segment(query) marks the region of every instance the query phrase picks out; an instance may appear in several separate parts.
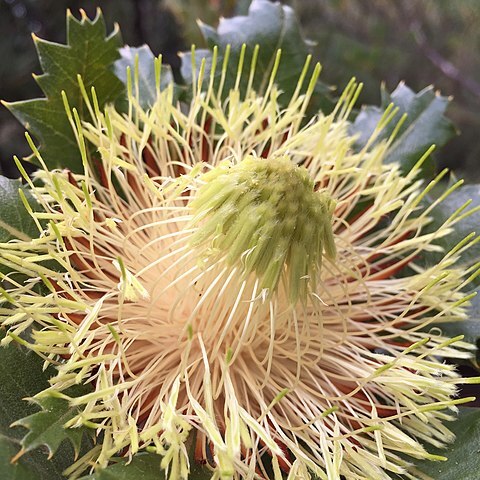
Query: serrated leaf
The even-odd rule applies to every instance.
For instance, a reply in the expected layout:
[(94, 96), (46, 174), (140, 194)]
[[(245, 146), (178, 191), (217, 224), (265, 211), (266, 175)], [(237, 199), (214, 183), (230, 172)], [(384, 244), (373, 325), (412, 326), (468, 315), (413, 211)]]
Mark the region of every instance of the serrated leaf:
[[(73, 450), (67, 446), (62, 446), (54, 457), (49, 461), (44, 453), (39, 450), (27, 453), (19, 458), (14, 464), (10, 460), (21, 450), (21, 440), (25, 433), (24, 428), (10, 428), (11, 424), (20, 418), (34, 414), (39, 407), (24, 400), (49, 387), (48, 379), (54, 372), (48, 368), (45, 372), (42, 368), (43, 360), (31, 351), (26, 350), (15, 344), (11, 344), (5, 347), (0, 347), (0, 376), (2, 380), (0, 384), (0, 479), (5, 480), (61, 480), (65, 478), (60, 473), (73, 462)], [(0, 339), (5, 336), (5, 332), (0, 331)]]
[(26, 209), (20, 195), (19, 190), (22, 190), (32, 210), (37, 211), (41, 210), (40, 206), (30, 193), (27, 187), (23, 187), (19, 180), (12, 180), (0, 175), (0, 243), (5, 243), (13, 239), (30, 239), (38, 236), (38, 229), (34, 221)]
[[(130, 463), (125, 459), (116, 459), (119, 461), (111, 465), (104, 469), (98, 471), (91, 475), (85, 476), (79, 480), (162, 480), (166, 478), (164, 471), (160, 469), (161, 456), (151, 453), (140, 453), (135, 455)], [(189, 476), (189, 480), (209, 480), (212, 476), (212, 472), (201, 466), (193, 465)]]
[(44, 445), (48, 449), (50, 457), (56, 452), (62, 442), (66, 441), (70, 441), (77, 457), (80, 450), (82, 442), (85, 432), (85, 428), (64, 428), (64, 425), (76, 415), (79, 411), (78, 407), (72, 407), (67, 400), (59, 398), (47, 397), (48, 398), (34, 399), (35, 403), (41, 407), (40, 411), (16, 421), (12, 426), (21, 426), (27, 428), (28, 432), (21, 441), (22, 448), (26, 452), (33, 450)]
[[(18, 429), (10, 429), (10, 425), (19, 419), (32, 414), (39, 410), (38, 406), (23, 400), (49, 387), (48, 379), (54, 372), (50, 369), (44, 371), (42, 367), (43, 360), (32, 351), (28, 351), (14, 343), (12, 343), (5, 347), (0, 347), (0, 376), (2, 380), (0, 384), (0, 433), (19, 440), (24, 436), (24, 430)], [(5, 338), (5, 332), (0, 329), (0, 339)]]
[(67, 15), (67, 45), (62, 45), (33, 37), (42, 69), (44, 73), (34, 78), (47, 98), (36, 99), (4, 104), (40, 143), (40, 151), (45, 162), (49, 168), (68, 168), (76, 172), (82, 171), (82, 162), (76, 140), (64, 108), (61, 92), (65, 91), (71, 108), (76, 108), (81, 119), (85, 118), (86, 108), (77, 77), (81, 75), (87, 93), (94, 85), (100, 108), (115, 100), (124, 90), (122, 83), (112, 71), (113, 62), (119, 57), (118, 51), (121, 41), (118, 27), (107, 37), (105, 22), (99, 9), (96, 16), (92, 21), (81, 10), (81, 19), (77, 20), (69, 11)]
[[(63, 442), (55, 448), (56, 452), (49, 461), (41, 444), (33, 446), (32, 436), (28, 447), (24, 441), (31, 435), (24, 429), (21, 419), (26, 418), (40, 418), (43, 412), (39, 411), (39, 405), (25, 400), (50, 387), (48, 380), (55, 372), (54, 368), (43, 369), (44, 360), (33, 352), (22, 347), (15, 343), (11, 343), (5, 347), (0, 347), (0, 376), (2, 380), (0, 384), (0, 479), (5, 480), (65, 480), (61, 473), (74, 462), (75, 454), (73, 446), (67, 442)], [(14, 463), (10, 462), (22, 449), (26, 452), (19, 456)], [(85, 387), (80, 387), (81, 391), (77, 390), (69, 391), (73, 395), (79, 395)], [(84, 442), (84, 448), (92, 448), (92, 442)], [(0, 329), (0, 339), (4, 338), (5, 332)], [(77, 435), (84, 433), (84, 429), (79, 429)], [(55, 410), (49, 410), (52, 416), (56, 414)], [(11, 427), (15, 422), (19, 422), (17, 427)], [(64, 433), (58, 432), (64, 438)], [(42, 447), (31, 451), (38, 446)]]
[(117, 76), (127, 88), (127, 68), (130, 67), (132, 83), (135, 78), (138, 91), (133, 93), (138, 95), (138, 101), (143, 109), (147, 109), (153, 105), (157, 97), (157, 89), (162, 90), (174, 81), (172, 72), (170, 66), (166, 65), (161, 65), (161, 75), (157, 81), (155, 67), (155, 57), (147, 44), (137, 48), (127, 46), (120, 49), (121, 58), (115, 61), (114, 66), (114, 70)]
[[(403, 171), (408, 172), (428, 149), (431, 145), (442, 146), (457, 133), (451, 121), (444, 116), (450, 100), (434, 91), (433, 87), (428, 87), (417, 93), (413, 91), (403, 83), (400, 83), (391, 95), (382, 87), (382, 107), (369, 106), (363, 107), (351, 127), (351, 133), (359, 136), (356, 144), (359, 149), (365, 145), (373, 132), (388, 105), (392, 103), (399, 109), (396, 116), (380, 135), (379, 140), (389, 138), (403, 114), (407, 114), (406, 119), (399, 130), (386, 158), (387, 163), (398, 162), (402, 167)], [(433, 171), (433, 164), (426, 164), (424, 170), (426, 176)]]
[[(307, 43), (303, 37), (294, 12), (290, 7), (264, 0), (254, 0), (251, 4), (247, 15), (220, 19), (217, 29), (201, 23), (200, 28), (209, 48), (195, 51), (195, 58), (197, 71), (203, 58), (206, 62), (206, 73), (207, 79), (212, 62), (212, 51), (214, 46), (218, 47), (216, 74), (217, 86), (221, 76), (222, 64), (228, 44), (230, 47), (230, 52), (223, 90), (225, 96), (235, 84), (237, 75), (237, 68), (243, 44), (246, 46), (242, 78), (239, 89), (244, 92), (249, 79), (250, 67), (255, 45), (260, 46), (256, 64), (253, 88), (262, 95), (268, 85), (278, 49), (282, 49), (282, 58), (275, 79), (277, 85), (283, 93), (278, 100), (286, 105), (297, 87), (297, 81), (304, 67), (309, 52)], [(191, 53), (184, 52), (182, 56), (181, 74), (187, 83), (192, 83), (193, 77)], [(327, 88), (318, 83), (316, 92), (319, 98), (326, 93)], [(304, 82), (308, 84), (309, 74)]]
[(478, 480), (480, 469), (480, 457), (479, 453), (480, 439), (480, 410), (471, 408), (460, 408), (458, 419), (454, 422), (447, 425), (458, 437), (454, 444), (443, 450), (432, 448), (428, 448), (432, 453), (448, 457), (448, 461), (442, 462), (421, 461), (416, 465), (417, 469), (427, 475), (431, 476), (432, 480)]
[(46, 455), (39, 451), (29, 453), (24, 455), (16, 463), (11, 463), (11, 460), (18, 451), (20, 447), (16, 440), (0, 433), (0, 475), (3, 480), (66, 480), (62, 473), (66, 466), (63, 459), (71, 457), (71, 454), (67, 451), (58, 452), (52, 459), (48, 460)]

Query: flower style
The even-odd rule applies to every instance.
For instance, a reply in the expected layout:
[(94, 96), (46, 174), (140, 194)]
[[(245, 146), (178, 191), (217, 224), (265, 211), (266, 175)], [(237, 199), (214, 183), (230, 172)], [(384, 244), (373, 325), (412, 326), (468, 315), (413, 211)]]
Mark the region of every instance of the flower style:
[[(114, 454), (133, 455), (143, 448), (161, 454), (161, 466), (172, 480), (187, 478), (192, 458), (209, 465), (214, 479), (251, 478), (389, 479), (392, 472), (411, 478), (409, 458), (442, 459), (428, 453), (428, 445), (444, 446), (454, 438), (443, 422), (455, 418), (457, 385), (465, 381), (444, 358), (470, 358), (474, 347), (428, 327), (432, 322), (462, 320), (467, 297), (461, 292), (475, 271), (455, 268), (455, 263), (471, 241), (469, 237), (429, 268), (417, 261), (422, 254), (440, 250), (434, 240), (449, 233), (459, 216), (453, 216), (436, 232), (426, 230), (434, 204), (426, 207), (421, 203), (428, 190), (416, 176), (426, 156), (405, 176), (396, 164), (384, 164), (392, 139), (379, 141), (379, 134), (396, 112), (389, 107), (366, 146), (358, 151), (347, 120), (361, 87), (351, 81), (331, 115), (318, 114), (306, 123), (305, 114), (319, 71), (317, 67), (306, 92), (301, 95), (303, 76), (287, 108), (280, 107), (273, 75), (263, 96), (248, 87), (244, 95), (235, 87), (223, 100), (214, 70), (204, 81), (201, 68), (188, 110), (174, 100), (173, 86), (157, 92), (157, 102), (144, 111), (132, 92), (126, 115), (111, 106), (100, 112), (93, 97), (85, 99), (92, 121), (80, 123), (75, 111), (67, 111), (84, 160), (84, 174), (42, 168), (30, 185), (44, 211), (31, 213), (39, 228), (38, 239), (20, 239), (1, 246), (0, 263), (28, 277), (27, 282), (10, 275), (2, 290), (1, 321), (10, 329), (6, 342), (15, 338), (57, 366), (50, 388), (38, 396), (61, 395), (80, 409), (67, 428), (87, 424), (104, 440), (78, 462), (104, 468)], [(68, 387), (81, 383), (91, 385), (91, 393), (69, 399)], [(95, 146), (96, 153), (88, 160), (86, 141)], [(40, 163), (42, 155), (31, 145)]]

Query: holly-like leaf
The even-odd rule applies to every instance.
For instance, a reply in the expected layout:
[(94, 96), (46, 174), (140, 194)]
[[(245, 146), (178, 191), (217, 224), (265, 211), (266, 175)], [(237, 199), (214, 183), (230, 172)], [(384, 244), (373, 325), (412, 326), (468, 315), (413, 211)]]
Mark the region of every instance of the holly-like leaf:
[(100, 109), (107, 103), (112, 102), (124, 91), (123, 85), (113, 72), (112, 67), (113, 63), (119, 56), (118, 49), (122, 43), (117, 26), (110, 35), (106, 37), (106, 25), (99, 9), (95, 18), (91, 21), (83, 10), (78, 21), (71, 13), (67, 11), (67, 45), (57, 44), (33, 36), (43, 74), (34, 78), (47, 98), (42, 98), (4, 104), (40, 143), (40, 151), (43, 159), (49, 168), (67, 168), (77, 172), (82, 171), (82, 162), (75, 136), (66, 113), (62, 96), (62, 90), (66, 93), (70, 107), (77, 109), (80, 119), (86, 118), (87, 112), (78, 79), (80, 75), (87, 93), (94, 85)]
[[(396, 135), (386, 158), (386, 163), (397, 162), (402, 166), (403, 171), (408, 172), (429, 148), (433, 145), (441, 147), (457, 133), (450, 120), (444, 116), (450, 100), (434, 91), (432, 87), (428, 87), (417, 93), (413, 91), (403, 83), (400, 83), (391, 95), (382, 86), (382, 107), (369, 106), (362, 108), (351, 127), (351, 133), (358, 135), (357, 148), (363, 148), (371, 136), (386, 108), (393, 103), (398, 109), (396, 116), (385, 128), (379, 136), (379, 140), (390, 137), (401, 117), (406, 113), (406, 118)], [(424, 171), (427, 176), (433, 171), (433, 163), (424, 165)]]
[(136, 48), (127, 46), (120, 49), (121, 58), (115, 61), (114, 65), (114, 69), (117, 76), (124, 84), (127, 88), (128, 81), (127, 68), (130, 67), (131, 76), (131, 80), (136, 86), (138, 90), (133, 92), (138, 98), (139, 103), (143, 109), (147, 109), (155, 103), (158, 95), (158, 91), (162, 90), (174, 81), (172, 72), (170, 66), (162, 64), (160, 72), (160, 59), (156, 59), (149, 47), (146, 45)]
[(71, 453), (66, 449), (60, 449), (57, 454), (50, 460), (40, 451), (31, 452), (24, 455), (14, 463), (10, 461), (17, 453), (20, 448), (18, 441), (11, 437), (0, 433), (0, 475), (3, 480), (67, 480), (61, 473), (66, 468), (65, 459), (71, 458)]
[[(480, 410), (471, 408), (460, 408), (458, 419), (454, 422), (447, 425), (457, 436), (455, 443), (446, 449), (442, 449), (428, 448), (431, 453), (448, 457), (448, 461), (440, 462), (423, 461), (418, 463), (416, 467), (419, 471), (431, 477), (432, 480), (478, 480), (480, 469), (480, 457), (479, 453), (480, 437)], [(426, 478), (419, 476), (419, 478)]]
[[(75, 451), (75, 456), (78, 456), (86, 430), (85, 428), (64, 428), (64, 425), (76, 415), (79, 411), (78, 407), (71, 406), (67, 400), (61, 398), (47, 397), (46, 398), (32, 399), (41, 409), (40, 411), (16, 421), (12, 426), (21, 426), (26, 428), (30, 431), (23, 438), (21, 442), (22, 448), (25, 452), (30, 451), (42, 446), (48, 448), (49, 456), (53, 455), (64, 441), (70, 441)], [(73, 396), (78, 396), (89, 391), (86, 387), (75, 387), (75, 391), (68, 391), (67, 393)]]
[[(5, 347), (0, 347), (0, 376), (2, 380), (0, 384), (0, 479), (5, 480), (64, 480), (61, 472), (74, 462), (73, 448), (65, 444), (61, 446), (51, 460), (40, 450), (26, 453), (19, 457), (13, 464), (11, 461), (21, 449), (21, 442), (26, 430), (22, 428), (11, 428), (10, 425), (20, 418), (35, 414), (39, 409), (37, 405), (24, 400), (49, 387), (48, 378), (55, 373), (52, 369), (42, 370), (43, 360), (34, 353), (12, 343)], [(0, 330), (0, 339), (6, 335)]]
[(17, 180), (12, 180), (0, 175), (0, 243), (5, 243), (13, 239), (29, 239), (37, 237), (39, 233), (37, 226), (25, 207), (19, 190), (22, 190), (24, 197), (33, 211), (40, 211), (41, 207), (28, 190)]
[[(217, 30), (200, 22), (200, 28), (209, 48), (195, 51), (195, 65), (197, 73), (202, 59), (206, 61), (206, 79), (212, 66), (213, 54), (213, 47), (218, 46), (218, 54), (215, 77), (217, 87), (222, 75), (222, 65), (228, 48), (230, 48), (228, 65), (227, 65), (222, 93), (226, 95), (236, 82), (238, 65), (244, 43), (246, 47), (240, 89), (244, 93), (249, 80), (250, 68), (255, 46), (259, 46), (253, 82), (254, 89), (261, 94), (267, 88), (275, 62), (277, 51), (281, 49), (281, 60), (275, 78), (275, 82), (283, 93), (278, 100), (286, 105), (297, 87), (297, 81), (304, 67), (309, 52), (307, 43), (303, 37), (294, 12), (290, 7), (264, 0), (253, 0), (247, 15), (220, 19)], [(184, 52), (182, 56), (181, 72), (186, 83), (193, 83), (192, 54)], [(327, 88), (318, 82), (315, 92), (319, 98), (326, 93)], [(308, 85), (309, 76), (308, 73), (304, 83)]]
[[(161, 456), (151, 453), (140, 453), (135, 455), (130, 463), (125, 459), (121, 459), (104, 469), (98, 471), (91, 475), (85, 476), (79, 480), (161, 480), (166, 479), (165, 472), (160, 468)], [(189, 480), (209, 480), (212, 476), (212, 472), (206, 468), (195, 464), (193, 463), (189, 476)]]
[[(43, 370), (42, 366), (43, 360), (34, 353), (23, 348), (14, 342), (4, 347), (0, 347), (0, 376), (2, 380), (0, 384), (0, 433), (19, 440), (24, 436), (24, 429), (10, 429), (10, 425), (19, 419), (35, 413), (39, 409), (36, 405), (24, 400), (49, 387), (48, 379), (54, 373), (51, 369)], [(5, 332), (0, 329), (0, 339), (5, 338)]]
[(80, 480), (135, 480), (140, 478), (143, 480), (162, 480), (166, 478), (160, 467), (160, 463), (161, 459), (158, 455), (146, 453), (140, 453), (135, 455), (131, 462), (127, 464), (127, 459), (118, 459), (118, 462), (111, 465), (104, 469), (100, 470), (93, 474), (81, 478)]

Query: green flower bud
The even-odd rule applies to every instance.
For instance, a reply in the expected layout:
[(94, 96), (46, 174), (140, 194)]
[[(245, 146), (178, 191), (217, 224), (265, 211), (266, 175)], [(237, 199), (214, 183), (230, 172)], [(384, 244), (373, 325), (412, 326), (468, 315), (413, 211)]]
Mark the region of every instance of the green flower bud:
[(335, 202), (325, 190), (316, 191), (314, 182), (305, 168), (295, 164), (286, 156), (266, 159), (248, 156), (238, 164), (224, 162), (201, 177), (203, 184), (191, 204), (194, 214), (194, 222), (201, 225), (192, 240), (193, 247), (209, 245), (209, 255), (221, 255), (232, 265), (240, 265), (243, 272), (247, 275), (254, 273), (260, 281), (260, 286), (271, 293), (275, 292), (281, 279), (285, 281), (291, 303), (306, 298), (310, 286), (314, 287), (324, 256), (332, 260), (335, 256), (335, 246), (332, 228), (332, 218)]

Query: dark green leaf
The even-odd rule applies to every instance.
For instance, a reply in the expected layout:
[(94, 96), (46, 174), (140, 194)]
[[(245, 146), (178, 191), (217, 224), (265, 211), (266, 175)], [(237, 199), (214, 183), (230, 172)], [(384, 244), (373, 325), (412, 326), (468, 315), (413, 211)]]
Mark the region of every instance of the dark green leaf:
[[(60, 423), (65, 422), (72, 416), (63, 405), (48, 401), (35, 403), (25, 400), (50, 387), (48, 380), (56, 372), (51, 368), (43, 370), (43, 360), (32, 351), (26, 350), (14, 342), (4, 347), (0, 347), (0, 377), (2, 381), (0, 385), (0, 478), (10, 480), (60, 480), (65, 478), (60, 473), (74, 462), (75, 454), (73, 445), (62, 441), (66, 438), (70, 439), (78, 452), (81, 438), (86, 429), (80, 429), (74, 433), (75, 438), (71, 438), (68, 432), (62, 431)], [(74, 396), (82, 393), (86, 387), (78, 387), (67, 392)], [(23, 449), (23, 454), (12, 464), (10, 460)], [(46, 412), (39, 410), (39, 404), (50, 409)], [(0, 339), (5, 338), (5, 332), (0, 329)], [(91, 442), (84, 442), (85, 449), (92, 446)], [(56, 452), (50, 460), (45, 454)], [(29, 426), (33, 429), (29, 433), (23, 427)], [(54, 439), (52, 434), (58, 435), (59, 439)], [(15, 422), (18, 426), (12, 428)]]
[[(43, 360), (31, 351), (27, 351), (16, 344), (11, 344), (5, 347), (0, 347), (0, 376), (2, 380), (0, 386), (0, 478), (7, 480), (59, 480), (64, 478), (60, 473), (73, 462), (73, 451), (67, 447), (61, 447), (58, 452), (51, 460), (47, 460), (47, 456), (40, 451), (30, 452), (23, 455), (13, 464), (10, 460), (21, 450), (21, 440), (25, 433), (24, 428), (10, 428), (11, 424), (20, 418), (33, 414), (38, 411), (38, 406), (24, 400), (49, 387), (48, 379), (54, 372), (50, 370), (44, 371), (42, 368)], [(6, 335), (0, 330), (0, 339)]]
[(12, 425), (26, 427), (29, 431), (22, 440), (21, 444), (23, 449), (28, 452), (42, 446), (46, 447), (51, 455), (55, 453), (63, 441), (70, 441), (77, 456), (79, 452), (85, 432), (85, 428), (64, 428), (64, 425), (78, 413), (78, 407), (73, 407), (64, 399), (50, 397), (34, 400), (41, 407), (40, 411), (17, 421)]
[[(135, 48), (127, 46), (120, 49), (121, 58), (115, 61), (114, 68), (117, 76), (127, 87), (127, 67), (130, 67), (132, 83), (137, 77), (138, 92), (139, 103), (143, 109), (147, 109), (153, 105), (157, 97), (157, 85), (155, 67), (155, 58), (151, 50), (146, 44), (141, 47)], [(168, 65), (162, 65), (158, 88), (162, 90), (173, 83), (173, 76), (171, 69)], [(137, 76), (135, 72), (137, 69)]]
[(431, 453), (448, 457), (448, 460), (444, 462), (435, 462), (425, 461), (419, 462), (417, 466), (418, 470), (432, 477), (433, 480), (478, 480), (480, 469), (480, 409), (460, 408), (459, 418), (454, 422), (448, 425), (451, 430), (457, 435), (457, 439), (454, 444), (445, 450), (430, 448)]
[(66, 466), (64, 462), (64, 458), (71, 458), (71, 453), (65, 450), (59, 451), (50, 461), (45, 454), (39, 451), (27, 453), (14, 463), (11, 463), (11, 459), (16, 455), (20, 448), (19, 443), (13, 437), (0, 433), (0, 475), (3, 480), (66, 480), (62, 473)]
[[(119, 461), (111, 465), (106, 468), (95, 473), (81, 478), (80, 480), (162, 480), (166, 478), (164, 472), (160, 469), (161, 456), (151, 453), (139, 453), (133, 457), (132, 461), (128, 464), (126, 459), (116, 459)], [(189, 480), (206, 480), (210, 479), (212, 475), (211, 471), (197, 465), (193, 465), (189, 476)]]
[(119, 31), (115, 29), (107, 38), (105, 22), (99, 10), (95, 19), (90, 20), (82, 10), (82, 16), (79, 21), (68, 11), (67, 16), (67, 45), (57, 44), (33, 37), (44, 74), (34, 77), (47, 98), (36, 99), (5, 104), (30, 133), (40, 142), (40, 151), (45, 162), (49, 168), (67, 168), (77, 172), (82, 171), (82, 162), (75, 137), (64, 108), (61, 92), (65, 91), (71, 108), (76, 108), (81, 119), (86, 118), (86, 108), (76, 76), (81, 75), (87, 93), (94, 85), (100, 108), (115, 100), (124, 90), (122, 83), (114, 74), (111, 68), (114, 62), (119, 56), (118, 52), (121, 42)]
[(143, 480), (161, 480), (166, 478), (160, 468), (161, 457), (154, 454), (139, 453), (132, 460), (128, 465), (126, 460), (122, 459), (104, 469), (100, 470), (93, 474), (81, 478), (80, 480), (136, 480), (141, 478)]
[[(24, 436), (24, 429), (10, 429), (10, 425), (19, 419), (32, 414), (39, 410), (38, 406), (24, 400), (49, 387), (48, 378), (54, 373), (49, 368), (46, 372), (42, 368), (43, 360), (33, 352), (26, 350), (14, 343), (4, 347), (0, 347), (0, 376), (2, 380), (0, 386), (0, 432), (19, 440)], [(4, 338), (5, 332), (0, 329), (0, 339)]]
[[(378, 140), (387, 138), (391, 135), (402, 115), (407, 114), (406, 119), (397, 133), (395, 139), (390, 147), (386, 162), (399, 162), (404, 172), (408, 172), (428, 149), (431, 145), (442, 146), (456, 134), (454, 126), (444, 115), (450, 99), (435, 92), (432, 87), (428, 87), (416, 94), (404, 84), (400, 83), (391, 95), (382, 87), (382, 103), (381, 107), (368, 106), (363, 108), (355, 119), (350, 132), (359, 136), (357, 142), (358, 149), (363, 147), (371, 136), (386, 108), (392, 103), (398, 108), (398, 112), (393, 120), (386, 127), (380, 135)], [(433, 165), (425, 164), (424, 173), (429, 174), (433, 169)]]
[(28, 239), (37, 237), (39, 233), (36, 224), (26, 209), (19, 193), (19, 189), (22, 189), (25, 196), (32, 210), (37, 211), (41, 210), (40, 206), (32, 196), (27, 188), (23, 187), (18, 180), (13, 180), (0, 176), (0, 243), (5, 243), (13, 239)]
[[(221, 76), (222, 64), (228, 44), (230, 47), (230, 52), (223, 90), (224, 95), (228, 94), (229, 90), (234, 87), (237, 75), (237, 68), (243, 44), (246, 44), (246, 48), (240, 90), (244, 92), (249, 79), (250, 67), (255, 45), (260, 46), (256, 65), (253, 86), (258, 93), (263, 93), (268, 85), (278, 48), (282, 50), (281, 59), (275, 79), (278, 86), (284, 92), (280, 98), (281, 103), (287, 104), (297, 86), (297, 81), (304, 67), (309, 52), (307, 43), (301, 33), (295, 14), (290, 7), (264, 0), (254, 0), (251, 4), (247, 16), (238, 16), (227, 19), (221, 19), (216, 30), (204, 24), (199, 24), (209, 49), (197, 50), (195, 55), (197, 72), (202, 59), (205, 58), (207, 79), (212, 62), (212, 51), (214, 46), (218, 47), (216, 74), (217, 86)], [(181, 73), (187, 83), (193, 82), (191, 53), (183, 53)], [(328, 90), (318, 83), (316, 92), (319, 98)], [(304, 83), (308, 85), (309, 74)]]

